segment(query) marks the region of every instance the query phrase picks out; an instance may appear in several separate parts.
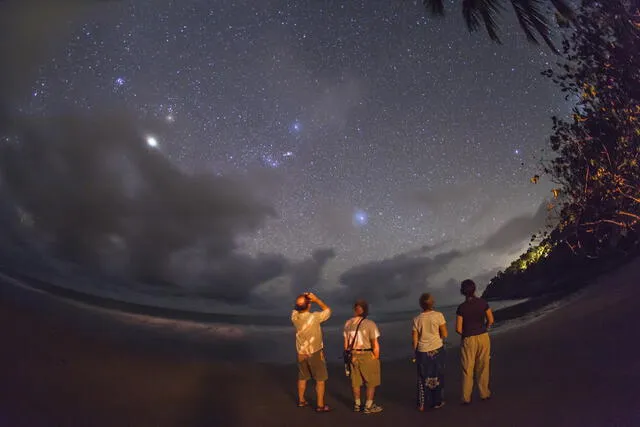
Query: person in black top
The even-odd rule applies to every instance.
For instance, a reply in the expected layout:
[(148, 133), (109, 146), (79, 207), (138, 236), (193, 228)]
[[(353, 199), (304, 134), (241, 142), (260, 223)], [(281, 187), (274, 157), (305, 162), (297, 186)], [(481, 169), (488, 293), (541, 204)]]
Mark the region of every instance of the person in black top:
[(475, 378), (481, 399), (485, 400), (490, 398), (491, 394), (489, 387), (490, 359), (490, 340), (487, 330), (494, 322), (493, 314), (487, 302), (475, 295), (476, 285), (472, 280), (466, 279), (461, 284), (461, 292), (466, 300), (457, 308), (456, 317), (456, 332), (462, 336), (461, 351), (461, 361), (463, 378), (462, 385), (462, 404), (470, 404)]

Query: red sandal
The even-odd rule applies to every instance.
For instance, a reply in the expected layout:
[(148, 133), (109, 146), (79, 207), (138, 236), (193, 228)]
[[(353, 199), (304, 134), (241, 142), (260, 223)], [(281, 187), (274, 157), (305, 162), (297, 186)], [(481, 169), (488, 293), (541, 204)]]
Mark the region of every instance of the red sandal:
[(326, 412), (330, 412), (331, 410), (331, 408), (329, 406), (325, 404), (325, 405), (321, 407), (317, 407), (315, 410), (316, 412), (321, 413)]

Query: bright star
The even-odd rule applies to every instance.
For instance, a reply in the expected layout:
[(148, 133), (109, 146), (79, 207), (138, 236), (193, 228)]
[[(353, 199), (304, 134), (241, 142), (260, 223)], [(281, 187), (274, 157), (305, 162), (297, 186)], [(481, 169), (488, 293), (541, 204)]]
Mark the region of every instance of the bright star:
[(148, 136), (146, 139), (147, 145), (151, 147), (155, 148), (158, 146), (158, 142), (156, 138), (152, 136)]
[(283, 156), (284, 157), (291, 157), (295, 154), (292, 153), (294, 152), (288, 151), (284, 153)]
[(367, 224), (368, 220), (368, 216), (366, 212), (362, 210), (358, 209), (353, 215), (353, 221), (354, 225), (359, 226), (363, 226)]
[(302, 125), (299, 121), (295, 121), (290, 127), (290, 132), (295, 133), (297, 133), (301, 131), (302, 129)]
[(119, 86), (123, 86), (126, 82), (124, 78), (123, 77), (119, 77), (115, 79), (115, 84)]

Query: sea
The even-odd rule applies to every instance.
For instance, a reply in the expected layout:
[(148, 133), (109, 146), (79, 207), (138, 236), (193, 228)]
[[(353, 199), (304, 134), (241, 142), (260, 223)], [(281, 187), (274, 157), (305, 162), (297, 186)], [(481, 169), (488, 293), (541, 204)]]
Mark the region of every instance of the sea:
[[(57, 300), (59, 304), (72, 305), (74, 309), (100, 317), (100, 333), (108, 333), (108, 324), (119, 324), (118, 334), (137, 341), (143, 336), (154, 337), (150, 340), (160, 347), (170, 347), (177, 352), (184, 353), (185, 349), (212, 359), (249, 361), (282, 364), (292, 363), (295, 359), (295, 332), (290, 320), (291, 310), (275, 314), (237, 314), (197, 311), (200, 301), (194, 297), (192, 305), (181, 298), (181, 304), (179, 308), (119, 299), (118, 292), (105, 293), (106, 286), (101, 294), (89, 294), (85, 285), (82, 290), (53, 283), (45, 277), (19, 276), (14, 270), (13, 274), (0, 274), (1, 282), (10, 283), (24, 292), (35, 291)], [(381, 359), (386, 360), (412, 359), (411, 330), (412, 319), (420, 313), (417, 309), (391, 312), (372, 312), (368, 318), (376, 322), (380, 331)], [(328, 362), (340, 363), (342, 355), (342, 330), (344, 323), (350, 316), (349, 311), (334, 310), (332, 317), (323, 324), (324, 349)], [(444, 314), (448, 326), (449, 336), (445, 343), (447, 349), (459, 345), (459, 339), (454, 330), (457, 304), (435, 307)], [(496, 310), (526, 301), (521, 299), (491, 302), (492, 310)], [(492, 335), (513, 327), (514, 322), (507, 322), (493, 329)]]

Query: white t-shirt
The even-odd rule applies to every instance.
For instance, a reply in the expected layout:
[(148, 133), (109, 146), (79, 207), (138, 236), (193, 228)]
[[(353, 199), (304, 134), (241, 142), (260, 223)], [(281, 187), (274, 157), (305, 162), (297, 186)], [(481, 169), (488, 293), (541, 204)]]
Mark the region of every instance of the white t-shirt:
[(443, 346), (443, 341), (439, 333), (439, 327), (446, 323), (443, 315), (441, 312), (433, 311), (422, 312), (422, 313), (413, 319), (413, 330), (418, 332), (418, 342), (417, 351), (422, 352), (426, 352), (435, 350)]
[[(374, 321), (367, 319), (362, 320), (362, 317), (354, 317), (346, 321), (344, 328), (343, 335), (347, 340), (347, 345), (351, 345), (352, 340), (354, 342), (353, 349), (372, 349), (374, 340), (380, 337), (380, 333)], [(357, 336), (354, 340), (356, 330), (358, 331)], [(358, 329), (358, 325), (361, 320), (362, 322)]]
[(323, 341), (322, 332), (320, 324), (326, 321), (331, 315), (331, 309), (327, 309), (317, 312), (303, 312), (293, 311), (291, 317), (292, 322), (296, 329), (296, 349), (299, 354), (310, 355), (322, 349), (323, 349)]

